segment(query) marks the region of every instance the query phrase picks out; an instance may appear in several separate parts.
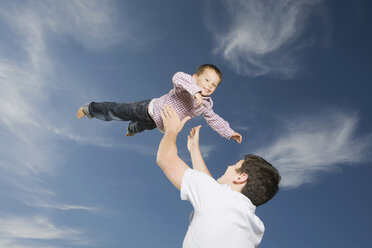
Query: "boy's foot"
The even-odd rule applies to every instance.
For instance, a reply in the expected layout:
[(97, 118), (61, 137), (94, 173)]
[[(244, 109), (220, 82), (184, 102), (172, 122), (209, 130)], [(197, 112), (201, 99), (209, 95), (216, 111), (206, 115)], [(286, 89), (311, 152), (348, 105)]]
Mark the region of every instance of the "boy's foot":
[(79, 119), (83, 118), (86, 114), (84, 112), (83, 107), (80, 107), (77, 112), (77, 118)]
[(136, 135), (135, 134), (128, 131), (127, 131), (126, 136), (128, 137)]

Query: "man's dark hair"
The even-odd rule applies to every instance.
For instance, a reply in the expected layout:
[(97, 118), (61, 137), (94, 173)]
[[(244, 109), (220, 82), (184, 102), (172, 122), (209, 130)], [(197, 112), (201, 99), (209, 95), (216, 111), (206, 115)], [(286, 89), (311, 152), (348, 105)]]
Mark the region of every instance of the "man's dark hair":
[(247, 182), (241, 191), (241, 193), (248, 197), (255, 206), (258, 206), (263, 204), (270, 200), (277, 192), (279, 188), (279, 183), (281, 178), (279, 172), (272, 165), (262, 158), (256, 155), (249, 154), (244, 157), (244, 161), (241, 167), (236, 171), (239, 173), (246, 173), (248, 176)]
[(218, 67), (212, 64), (204, 64), (200, 66), (199, 66), (196, 73), (198, 76), (202, 74), (206, 68), (214, 70), (217, 74), (219, 77), (221, 81), (222, 79), (222, 74)]

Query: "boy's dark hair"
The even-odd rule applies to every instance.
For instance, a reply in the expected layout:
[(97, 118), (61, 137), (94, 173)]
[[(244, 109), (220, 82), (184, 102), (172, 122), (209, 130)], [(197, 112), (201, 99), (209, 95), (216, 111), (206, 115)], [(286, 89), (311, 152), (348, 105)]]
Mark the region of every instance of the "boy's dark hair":
[(252, 203), (256, 206), (262, 205), (271, 199), (277, 192), (279, 188), (279, 183), (281, 178), (279, 172), (272, 165), (262, 158), (256, 155), (249, 154), (244, 157), (244, 161), (241, 167), (236, 171), (239, 173), (245, 173), (249, 176), (246, 184), (240, 192), (249, 198)]
[(221, 81), (222, 79), (222, 74), (218, 67), (214, 66), (216, 65), (210, 64), (204, 64), (200, 66), (199, 66), (196, 73), (198, 76), (203, 73), (206, 68), (208, 68), (214, 70), (217, 74), (219, 77)]

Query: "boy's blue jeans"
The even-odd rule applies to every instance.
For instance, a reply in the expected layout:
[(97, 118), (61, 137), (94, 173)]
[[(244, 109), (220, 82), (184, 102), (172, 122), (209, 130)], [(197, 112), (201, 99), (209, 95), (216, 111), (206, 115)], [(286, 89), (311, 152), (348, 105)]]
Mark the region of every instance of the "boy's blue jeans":
[(151, 130), (156, 128), (156, 124), (150, 116), (148, 112), (148, 106), (151, 100), (142, 101), (131, 103), (102, 102), (92, 102), (85, 104), (83, 108), (86, 115), (90, 118), (94, 117), (101, 120), (108, 121), (114, 120), (125, 121), (131, 121), (128, 125), (128, 132), (133, 134), (141, 132), (145, 130)]

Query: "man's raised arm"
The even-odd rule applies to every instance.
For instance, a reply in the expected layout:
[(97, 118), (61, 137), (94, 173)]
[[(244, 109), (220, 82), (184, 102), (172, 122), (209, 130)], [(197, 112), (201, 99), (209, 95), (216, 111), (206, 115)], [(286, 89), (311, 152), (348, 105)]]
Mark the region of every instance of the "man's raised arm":
[(157, 163), (174, 186), (178, 189), (182, 188), (181, 187), (183, 176), (185, 172), (189, 167), (183, 160), (179, 158), (177, 150), (176, 141), (178, 134), (182, 129), (184, 125), (191, 117), (186, 117), (181, 121), (173, 108), (167, 105), (165, 105), (161, 113), (161, 116), (163, 120), (165, 131), (164, 135), (160, 143), (157, 155)]
[(201, 153), (200, 151), (199, 142), (199, 133), (201, 126), (201, 125), (198, 126), (193, 128), (190, 132), (188, 139), (187, 147), (190, 153), (193, 167), (193, 169), (204, 173), (210, 176), (211, 176), (211, 174), (205, 163)]

